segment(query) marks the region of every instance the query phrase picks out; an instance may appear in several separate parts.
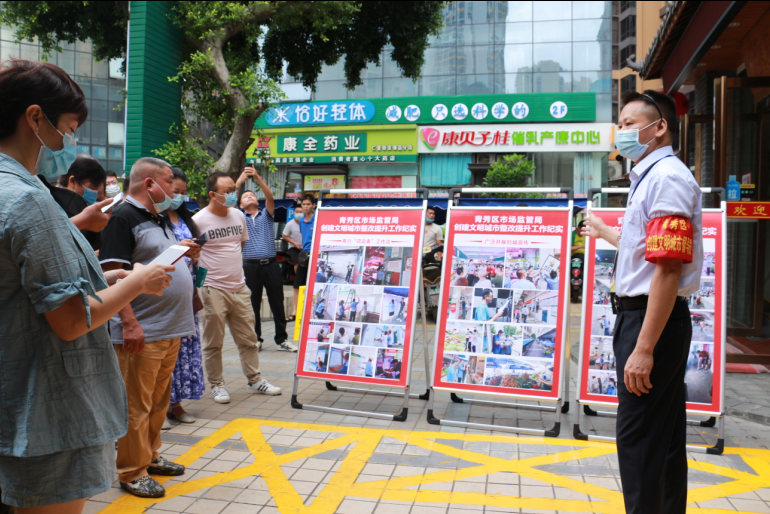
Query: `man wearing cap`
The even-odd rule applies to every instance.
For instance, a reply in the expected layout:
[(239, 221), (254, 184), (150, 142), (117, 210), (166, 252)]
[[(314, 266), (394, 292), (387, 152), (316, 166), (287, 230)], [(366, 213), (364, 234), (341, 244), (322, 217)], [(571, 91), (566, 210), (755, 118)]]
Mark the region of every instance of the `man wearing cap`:
[(618, 370), (617, 449), (626, 512), (630, 514), (685, 514), (687, 497), (686, 422), (684, 378), (692, 334), (692, 327), (686, 298), (698, 290), (702, 260), (702, 228), (701, 191), (691, 172), (674, 154), (672, 144), (676, 139), (676, 111), (673, 99), (662, 93), (647, 91), (643, 94), (632, 92), (624, 96), (615, 143), (619, 153), (635, 163), (631, 171), (631, 188), (621, 233), (605, 224), (592, 213), (582, 234), (604, 239), (618, 248), (612, 309), (617, 311), (613, 341)]

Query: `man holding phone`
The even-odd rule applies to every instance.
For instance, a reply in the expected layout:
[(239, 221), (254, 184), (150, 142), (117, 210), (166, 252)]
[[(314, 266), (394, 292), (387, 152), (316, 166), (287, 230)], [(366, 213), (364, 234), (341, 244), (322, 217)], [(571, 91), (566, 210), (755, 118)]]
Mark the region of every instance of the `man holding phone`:
[[(185, 467), (164, 459), (158, 453), (161, 443), (161, 431), (170, 399), (170, 379), (176, 363), (181, 337), (195, 334), (192, 304), (193, 298), (193, 284), (186, 266), (176, 266), (170, 288), (162, 296), (140, 295), (110, 321), (110, 332), (127, 390), (129, 415), (128, 433), (118, 441), (117, 465), (121, 487), (137, 496), (157, 498), (164, 495), (165, 489), (148, 474), (173, 476), (184, 474)], [(137, 263), (147, 265), (173, 245), (190, 246), (190, 257), (197, 258), (201, 248), (192, 241), (177, 242), (172, 229), (160, 214), (168, 208), (173, 191), (173, 177), (170, 165), (159, 159), (146, 157), (136, 160), (131, 169), (131, 187), (126, 201), (115, 208), (108, 225), (102, 234), (101, 265), (104, 271), (131, 267)]]

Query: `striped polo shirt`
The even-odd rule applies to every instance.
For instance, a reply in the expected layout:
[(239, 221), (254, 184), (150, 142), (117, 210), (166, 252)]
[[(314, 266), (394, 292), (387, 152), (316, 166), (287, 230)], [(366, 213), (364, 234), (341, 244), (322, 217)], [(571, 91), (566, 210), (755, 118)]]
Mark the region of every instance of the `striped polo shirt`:
[(248, 230), (249, 238), (245, 243), (243, 250), (243, 256), (247, 259), (265, 259), (276, 257), (274, 219), (270, 215), (266, 209), (259, 209), (255, 215), (243, 212)]

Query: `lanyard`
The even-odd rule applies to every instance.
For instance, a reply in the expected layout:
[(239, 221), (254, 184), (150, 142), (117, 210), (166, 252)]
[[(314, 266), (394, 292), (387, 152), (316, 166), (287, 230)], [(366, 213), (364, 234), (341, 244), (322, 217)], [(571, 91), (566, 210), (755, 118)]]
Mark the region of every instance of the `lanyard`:
[(659, 162), (664, 159), (672, 156), (673, 155), (668, 155), (659, 159), (650, 165), (642, 174), (640, 178), (633, 189), (632, 189), (631, 193), (629, 197), (629, 201), (632, 199), (635, 192), (638, 188), (641, 183), (646, 177), (651, 169)]

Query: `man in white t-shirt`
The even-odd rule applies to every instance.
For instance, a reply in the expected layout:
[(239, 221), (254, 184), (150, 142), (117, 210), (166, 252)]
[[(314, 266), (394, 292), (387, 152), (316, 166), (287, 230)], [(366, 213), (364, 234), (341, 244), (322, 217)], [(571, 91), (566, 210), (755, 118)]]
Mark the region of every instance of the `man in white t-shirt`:
[(237, 190), (234, 181), (225, 172), (215, 172), (206, 179), (206, 186), (210, 203), (193, 217), (201, 233), (207, 235), (208, 241), (202, 249), (199, 266), (207, 270), (206, 280), (200, 290), (200, 296), (204, 306), (201, 318), (201, 331), (202, 349), (208, 381), (211, 385), (214, 399), (216, 403), (230, 403), (230, 397), (223, 380), (222, 349), (226, 324), (230, 327), (231, 334), (238, 348), (242, 367), (248, 380), (248, 391), (253, 394), (280, 395), (282, 390), (262, 378), (259, 359), (260, 346), (255, 330), (255, 313), (251, 304), (251, 292), (246, 285), (243, 269), (242, 247), (249, 238), (245, 217), (235, 206), (237, 202)]
[(426, 220), (423, 245), (425, 247), (434, 245), (439, 246), (443, 245), (443, 233), (440, 227), (435, 224), (435, 209), (432, 207), (428, 207), (426, 213)]

